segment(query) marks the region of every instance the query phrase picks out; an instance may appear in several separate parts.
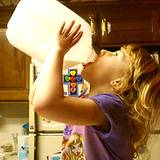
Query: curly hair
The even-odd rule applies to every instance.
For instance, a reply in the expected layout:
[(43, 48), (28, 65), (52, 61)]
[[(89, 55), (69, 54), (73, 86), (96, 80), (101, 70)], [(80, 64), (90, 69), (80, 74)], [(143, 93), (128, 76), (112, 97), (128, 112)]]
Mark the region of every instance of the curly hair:
[(129, 116), (129, 121), (131, 128), (131, 145), (132, 149), (133, 157), (138, 157), (139, 153), (138, 151), (141, 146), (145, 146), (147, 149), (147, 143), (149, 136), (150, 133), (154, 128), (157, 123), (160, 113), (160, 67), (147, 51), (136, 44), (128, 44), (121, 47), (121, 50), (124, 50), (129, 56), (131, 60), (131, 61), (128, 72), (125, 75), (125, 77), (123, 83), (124, 86), (122, 91), (118, 94), (124, 103), (127, 109)]

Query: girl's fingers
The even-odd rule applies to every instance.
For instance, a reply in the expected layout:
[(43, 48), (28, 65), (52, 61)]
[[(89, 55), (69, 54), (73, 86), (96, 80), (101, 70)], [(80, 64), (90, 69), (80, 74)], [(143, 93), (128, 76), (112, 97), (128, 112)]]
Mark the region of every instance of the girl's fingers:
[(77, 34), (81, 27), (80, 23), (74, 30), (74, 31), (69, 34), (69, 38), (75, 38), (73, 37)]
[(65, 29), (64, 33), (63, 33), (65, 37), (67, 37), (73, 26), (75, 22), (76, 21), (72, 21), (70, 25)]
[(81, 32), (78, 33), (72, 41), (71, 44), (71, 46), (74, 46), (81, 38), (83, 34), (82, 30)]
[(66, 22), (63, 22), (63, 23), (60, 28), (58, 33), (61, 34), (63, 33), (63, 30)]

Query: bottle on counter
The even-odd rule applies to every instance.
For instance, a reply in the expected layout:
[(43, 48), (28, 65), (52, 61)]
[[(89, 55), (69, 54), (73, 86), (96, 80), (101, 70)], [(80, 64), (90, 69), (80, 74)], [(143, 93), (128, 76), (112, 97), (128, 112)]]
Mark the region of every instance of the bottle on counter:
[(29, 160), (29, 136), (27, 135), (21, 135), (23, 136), (18, 136), (18, 160)]

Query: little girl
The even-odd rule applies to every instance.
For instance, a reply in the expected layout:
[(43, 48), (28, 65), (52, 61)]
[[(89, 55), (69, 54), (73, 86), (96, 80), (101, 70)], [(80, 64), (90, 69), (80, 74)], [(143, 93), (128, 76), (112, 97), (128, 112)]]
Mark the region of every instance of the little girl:
[(40, 115), (48, 119), (67, 124), (64, 131), (64, 136), (62, 152), (62, 160), (131, 160), (138, 155), (138, 151), (141, 146), (146, 147), (147, 142), (150, 132), (154, 128), (157, 123), (158, 118), (160, 114), (160, 72), (158, 64), (155, 61), (145, 50), (136, 45), (125, 45), (119, 50), (115, 52), (111, 52), (106, 50), (101, 50), (95, 62), (85, 63), (82, 73), (83, 78), (90, 83), (90, 92), (88, 97), (82, 98), (70, 96), (64, 96), (62, 71), (63, 67), (63, 60), (64, 56), (69, 50), (73, 46), (79, 41), (83, 34), (80, 30), (80, 25), (74, 27), (74, 22), (73, 20), (69, 26), (62, 25), (57, 36), (57, 40), (58, 46), (56, 50), (50, 52), (47, 57), (42, 70), (32, 89), (30, 96), (30, 100), (36, 112)]

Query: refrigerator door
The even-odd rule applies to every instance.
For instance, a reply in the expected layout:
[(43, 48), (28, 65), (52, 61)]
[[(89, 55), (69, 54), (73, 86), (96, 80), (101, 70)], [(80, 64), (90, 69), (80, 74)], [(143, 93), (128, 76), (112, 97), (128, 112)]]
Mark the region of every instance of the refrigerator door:
[[(39, 132), (63, 132), (64, 126), (65, 125), (54, 121), (50, 121), (46, 119), (39, 116), (34, 112), (32, 104), (30, 102), (29, 107), (29, 132), (31, 133), (35, 133), (36, 131)], [(30, 91), (33, 85), (34, 81), (39, 74), (41, 70), (42, 66), (42, 64), (37, 61), (36, 62), (33, 58), (32, 61), (33, 63), (30, 64)]]
[[(81, 64), (71, 67), (68, 69), (63, 70), (63, 76), (64, 86), (63, 84), (64, 91), (64, 95), (67, 96), (77, 96), (81, 95), (83, 90), (84, 90), (84, 82), (82, 77), (81, 76), (81, 72), (83, 68), (82, 64)], [(41, 117), (37, 115), (36, 116), (36, 131), (42, 133), (47, 132), (51, 133), (52, 132), (63, 132), (64, 128), (64, 124), (53, 121), (48, 120), (45, 118)], [(34, 59), (35, 69), (35, 76), (37, 77), (41, 71), (43, 65)], [(62, 116), (61, 114), (60, 116)]]
[(62, 132), (63, 134), (64, 126), (66, 126), (62, 123), (57, 122), (48, 120), (42, 117), (38, 116), (35, 117), (37, 117), (36, 120), (37, 128), (37, 132), (59, 132), (57, 133)]
[(50, 160), (53, 155), (54, 155), (61, 152), (61, 141), (62, 143), (63, 134), (38, 134), (36, 138), (36, 159), (39, 160)]

